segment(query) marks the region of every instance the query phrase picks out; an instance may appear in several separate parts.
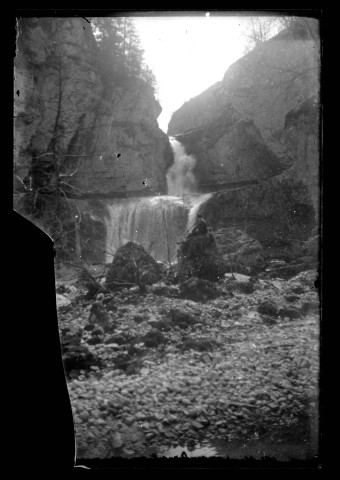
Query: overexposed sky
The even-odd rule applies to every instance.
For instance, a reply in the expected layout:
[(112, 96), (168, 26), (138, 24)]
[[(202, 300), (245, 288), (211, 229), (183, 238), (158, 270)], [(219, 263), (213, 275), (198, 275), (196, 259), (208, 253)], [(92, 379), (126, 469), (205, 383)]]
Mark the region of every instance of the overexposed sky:
[(171, 116), (184, 102), (197, 95), (221, 79), (228, 67), (243, 55), (245, 39), (242, 35), (243, 28), (246, 17), (231, 15), (206, 15), (203, 11), (201, 16), (164, 16), (134, 17), (133, 19), (141, 40), (145, 61), (156, 76), (158, 87), (158, 98), (163, 109), (162, 113), (158, 118), (159, 125), (165, 132)]

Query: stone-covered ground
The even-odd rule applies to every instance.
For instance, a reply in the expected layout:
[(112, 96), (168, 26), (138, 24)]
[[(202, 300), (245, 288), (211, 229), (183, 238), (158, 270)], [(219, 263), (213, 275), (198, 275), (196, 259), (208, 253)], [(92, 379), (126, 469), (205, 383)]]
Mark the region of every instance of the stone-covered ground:
[(228, 274), (217, 283), (217, 298), (202, 302), (180, 298), (178, 286), (161, 283), (149, 287), (143, 295), (135, 288), (101, 296), (97, 301), (105, 315), (105, 324), (97, 325), (93, 308), (94, 300), (85, 300), (78, 283), (67, 281), (57, 272), (58, 312), (62, 349), (67, 339), (78, 338), (79, 345), (94, 355), (87, 368), (67, 370), (67, 380), (76, 431), (77, 458), (135, 457), (159, 452), (159, 446), (193, 445), (205, 441), (231, 442), (235, 439), (245, 443), (266, 440), (283, 443), (296, 442), (306, 446), (306, 455), (316, 454), (317, 418), (319, 367), (319, 297), (314, 285), (316, 271), (305, 271), (288, 280), (258, 277), (254, 279), (238, 274)]

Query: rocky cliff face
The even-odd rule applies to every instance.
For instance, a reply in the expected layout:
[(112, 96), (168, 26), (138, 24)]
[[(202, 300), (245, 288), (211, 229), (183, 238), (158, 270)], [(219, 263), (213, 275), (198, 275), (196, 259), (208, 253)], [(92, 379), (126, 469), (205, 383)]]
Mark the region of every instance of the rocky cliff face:
[[(197, 159), (196, 174), (201, 185), (208, 179), (215, 183), (268, 178), (290, 168), (291, 179), (299, 171), (298, 179), (303, 181), (307, 184), (315, 206), (317, 202), (318, 191), (316, 186), (319, 160), (318, 140), (319, 132), (317, 115), (319, 86), (319, 42), (317, 21), (309, 20), (305, 29), (300, 26), (282, 32), (272, 39), (260, 45), (232, 65), (227, 71), (223, 79), (198, 96), (185, 103), (173, 116), (169, 125), (168, 133), (177, 137), (185, 146), (189, 153), (194, 153)], [(309, 173), (304, 172), (307, 164)]]
[(42, 192), (49, 192), (61, 187), (69, 196), (121, 195), (133, 191), (139, 194), (165, 191), (165, 175), (167, 167), (172, 161), (171, 150), (167, 137), (158, 127), (157, 118), (161, 111), (150, 87), (141, 81), (122, 84), (112, 78), (110, 89), (104, 89), (96, 60), (97, 48), (90, 25), (86, 20), (76, 18), (46, 19), (23, 19), (18, 26), (17, 53), (15, 61), (15, 187), (19, 192), (37, 187)]
[(102, 100), (99, 107), (97, 117), (94, 122), (93, 129), (96, 154), (95, 161), (90, 157), (84, 164), (76, 179), (78, 186), (89, 194), (96, 195), (103, 192), (109, 196), (132, 194), (136, 195), (166, 193), (166, 179), (165, 174), (172, 160), (172, 151), (167, 137), (158, 127), (157, 118), (161, 111), (159, 104), (155, 100), (152, 92), (146, 85), (140, 84), (132, 86), (128, 89), (124, 87), (115, 87), (109, 99)]
[(312, 96), (288, 112), (285, 118), (285, 123), (282, 135), (282, 139), (294, 161), (291, 167), (283, 172), (281, 177), (287, 179), (294, 179), (303, 182), (308, 186), (309, 202), (311, 202), (315, 210), (316, 220), (319, 220), (320, 200), (321, 191), (320, 186), (320, 137), (319, 133), (320, 129), (320, 112), (318, 99), (314, 96)]
[(286, 167), (280, 159), (266, 144), (258, 128), (251, 118), (247, 118), (234, 108), (232, 104), (225, 106), (224, 113), (204, 126), (199, 127), (194, 130), (175, 136), (185, 147), (187, 154), (193, 155), (198, 161), (194, 172), (199, 181), (199, 189), (212, 191), (219, 184), (231, 182), (260, 180), (270, 177), (281, 172)]
[(201, 210), (213, 229), (238, 228), (260, 242), (268, 254), (287, 251), (297, 251), (303, 242), (316, 233), (319, 216), (319, 125), (319, 40), (316, 22), (308, 20), (305, 26), (294, 27), (282, 32), (274, 38), (256, 48), (230, 67), (222, 80), (185, 104), (174, 114), (169, 125), (169, 133), (182, 142), (188, 154), (193, 154), (197, 160), (195, 172), (199, 186), (203, 191), (208, 183), (211, 191), (221, 191), (210, 198)]

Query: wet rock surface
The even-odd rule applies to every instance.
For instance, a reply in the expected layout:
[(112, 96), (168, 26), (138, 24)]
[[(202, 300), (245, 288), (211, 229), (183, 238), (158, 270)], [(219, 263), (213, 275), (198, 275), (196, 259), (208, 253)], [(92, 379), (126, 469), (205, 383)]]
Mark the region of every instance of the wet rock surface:
[[(117, 310), (111, 313), (115, 333), (108, 333), (97, 325), (90, 330), (88, 320), (94, 301), (77, 301), (66, 311), (59, 311), (60, 328), (66, 330), (77, 338), (77, 348), (86, 348), (100, 363), (73, 365), (65, 363), (69, 393), (74, 417), (78, 458), (105, 458), (113, 456), (134, 457), (163, 452), (172, 446), (220, 442), (230, 445), (234, 441), (261, 446), (263, 439), (280, 442), (283, 447), (293, 440), (303, 447), (303, 454), (313, 453), (313, 439), (316, 435), (319, 361), (319, 329), (318, 294), (314, 285), (317, 273), (312, 269), (289, 279), (253, 279), (253, 293), (243, 293), (240, 284), (248, 284), (251, 278), (244, 275), (228, 274), (216, 284), (217, 296), (205, 302), (195, 301), (186, 298), (161, 296), (151, 292), (149, 286), (144, 294), (124, 290), (111, 293)], [(98, 337), (102, 341), (90, 344), (89, 339)], [(66, 361), (68, 352), (64, 342), (63, 355)]]

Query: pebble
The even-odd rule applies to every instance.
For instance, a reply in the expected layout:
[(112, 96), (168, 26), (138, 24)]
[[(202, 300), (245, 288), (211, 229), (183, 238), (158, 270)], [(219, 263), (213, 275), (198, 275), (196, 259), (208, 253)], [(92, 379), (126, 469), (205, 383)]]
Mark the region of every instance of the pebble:
[(117, 432), (113, 435), (112, 440), (112, 447), (115, 448), (120, 448), (124, 443), (122, 439), (121, 434), (118, 432)]
[(195, 377), (190, 378), (186, 381), (188, 381), (189, 385), (198, 385), (203, 382), (202, 381), (201, 377), (197, 376)]
[[(82, 444), (88, 444), (90, 454), (93, 443), (87, 442), (91, 436), (101, 443), (107, 430), (124, 432), (124, 440), (127, 435), (131, 438), (126, 445), (126, 451), (136, 455), (137, 444), (129, 449), (134, 439), (142, 451), (142, 439), (135, 437), (137, 430), (148, 440), (153, 438), (157, 446), (161, 437), (180, 439), (183, 433), (189, 438), (199, 437), (200, 433), (225, 436), (226, 431), (236, 431), (236, 427), (245, 432), (254, 411), (263, 415), (263, 423), (273, 420), (287, 427), (293, 410), (301, 407), (296, 395), (308, 394), (312, 376), (317, 374), (316, 361), (309, 356), (317, 353), (318, 336), (312, 337), (313, 329), (317, 331), (317, 325), (307, 325), (306, 320), (286, 326), (278, 325), (274, 336), (274, 329), (258, 326), (258, 318), (254, 317), (247, 328), (253, 328), (250, 334), (243, 328), (250, 309), (256, 307), (261, 296), (247, 296), (247, 307), (242, 294), (237, 299), (238, 305), (228, 300), (231, 306), (237, 310), (244, 309), (244, 315), (238, 319), (239, 326), (235, 325), (235, 312), (230, 320), (224, 323), (219, 320), (214, 326), (218, 335), (215, 339), (223, 344), (227, 335), (234, 340), (228, 344), (228, 353), (223, 349), (223, 361), (216, 365), (203, 364), (200, 352), (189, 351), (180, 356), (178, 348), (170, 349), (165, 361), (157, 352), (149, 350), (150, 360), (143, 360), (143, 366), (137, 375), (125, 375), (119, 370), (106, 371), (100, 381), (95, 381), (84, 371), (80, 378), (68, 382), (72, 406), (76, 405), (74, 419)], [(285, 307), (283, 291), (289, 288), (289, 282), (277, 281), (280, 292), (273, 301)], [(105, 414), (105, 401), (117, 401), (125, 411)], [(207, 313), (208, 304), (201, 307), (204, 328), (214, 321)], [(248, 409), (237, 406), (228, 407), (228, 402), (223, 399), (257, 406)], [(178, 334), (172, 331), (167, 334), (171, 342), (178, 342)], [(257, 369), (249, 370), (249, 348), (253, 356), (251, 360)], [(167, 311), (173, 307), (170, 299), (164, 299)], [(206, 406), (204, 416), (193, 405)], [(294, 369), (295, 383), (286, 374)], [(201, 338), (198, 331), (189, 333), (194, 338)], [(215, 302), (214, 307), (223, 309), (225, 304)], [(154, 315), (151, 296), (149, 314)], [(287, 371), (287, 354), (292, 357)], [(158, 420), (157, 424), (149, 423), (150, 417)], [(274, 297), (275, 292), (273, 288), (267, 297)], [(97, 354), (99, 350), (91, 347), (91, 351)], [(164, 430), (162, 418), (168, 423)], [(163, 401), (157, 402), (157, 392)], [(285, 343), (294, 345), (287, 349)], [(243, 335), (236, 335), (240, 328)], [(300, 336), (307, 338), (304, 343)], [(92, 368), (100, 376), (101, 372)], [(198, 304), (191, 302), (196, 309)], [(118, 397), (115, 392), (123, 394)]]
[(125, 418), (124, 417), (124, 422), (128, 425), (132, 425), (134, 423), (135, 419), (133, 417), (129, 416)]
[(79, 413), (79, 415), (78, 415), (81, 420), (86, 421), (89, 419), (89, 413), (86, 411), (81, 411), (83, 412)]

